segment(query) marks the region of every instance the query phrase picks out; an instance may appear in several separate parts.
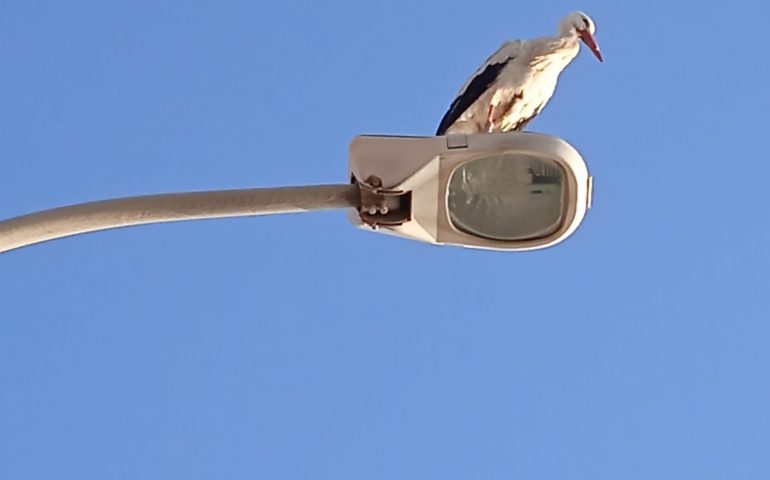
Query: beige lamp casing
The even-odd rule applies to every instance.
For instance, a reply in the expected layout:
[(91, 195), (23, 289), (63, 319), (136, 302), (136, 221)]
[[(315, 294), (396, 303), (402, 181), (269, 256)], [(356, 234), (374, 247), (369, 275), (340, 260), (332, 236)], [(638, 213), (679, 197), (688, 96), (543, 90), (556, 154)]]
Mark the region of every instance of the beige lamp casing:
[[(441, 244), (493, 250), (524, 251), (550, 247), (564, 240), (578, 228), (591, 204), (592, 180), (585, 162), (577, 150), (564, 140), (541, 134), (525, 132), (459, 135), (432, 137), (379, 136), (358, 136), (351, 142), (349, 150), (349, 172), (352, 183), (371, 184), (371, 179), (376, 179), (377, 188), (403, 200), (397, 204), (403, 211), (393, 210), (382, 216), (384, 221), (373, 223), (361, 212), (351, 210), (349, 216), (354, 225), (371, 230), (373, 225), (377, 231), (435, 244)], [(497, 154), (520, 154), (540, 159), (560, 167), (563, 179), (563, 214), (559, 225), (553, 232), (541, 237), (504, 241), (474, 235), (456, 228), (450, 220), (448, 210), (448, 187), (451, 174), (462, 164), (482, 157)], [(387, 216), (396, 217), (398, 221), (389, 221)]]

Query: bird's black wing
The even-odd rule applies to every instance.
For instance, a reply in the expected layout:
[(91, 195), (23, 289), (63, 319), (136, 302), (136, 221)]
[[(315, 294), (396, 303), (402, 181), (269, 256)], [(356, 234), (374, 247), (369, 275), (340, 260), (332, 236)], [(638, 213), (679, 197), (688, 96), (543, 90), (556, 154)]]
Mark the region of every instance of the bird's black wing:
[(473, 78), (461, 94), (457, 96), (442, 119), (436, 133), (437, 136), (443, 135), (446, 131), (474, 102), (480, 98), (483, 93), (487, 90), (498, 77), (503, 69), (510, 59), (506, 59), (498, 63), (490, 63), (486, 68)]

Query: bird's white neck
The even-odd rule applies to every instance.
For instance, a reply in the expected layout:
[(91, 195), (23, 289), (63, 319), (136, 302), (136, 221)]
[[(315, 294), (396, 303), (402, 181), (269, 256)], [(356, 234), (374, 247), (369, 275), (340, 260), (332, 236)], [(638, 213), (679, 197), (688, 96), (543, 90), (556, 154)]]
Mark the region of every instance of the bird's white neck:
[(533, 57), (537, 59), (539, 63), (543, 63), (547, 66), (553, 65), (561, 70), (563, 68), (577, 56), (580, 47), (577, 35), (572, 34), (566, 35), (559, 35), (552, 37), (545, 37), (542, 42), (534, 42), (537, 46), (535, 51), (532, 52)]

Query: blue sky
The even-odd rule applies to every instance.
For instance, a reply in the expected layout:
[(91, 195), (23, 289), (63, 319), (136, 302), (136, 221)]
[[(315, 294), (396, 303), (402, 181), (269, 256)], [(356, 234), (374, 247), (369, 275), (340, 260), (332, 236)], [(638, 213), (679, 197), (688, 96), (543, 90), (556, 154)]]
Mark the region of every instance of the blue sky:
[(554, 249), (520, 254), (441, 248), (354, 230), (341, 212), (158, 225), (76, 237), (0, 254), (0, 479), (231, 478), (406, 479), (533, 479), (766, 478), (770, 473), (770, 354), (768, 164), (765, 146), (769, 102), (764, 2), (734, 1), (727, 7), (691, 1), (652, 5), (647, 2), (413, 2), (94, 1), (4, 0), (0, 5), (0, 218), (82, 201), (147, 193), (345, 181), (348, 141), (360, 133), (430, 135), (465, 77), (505, 39), (551, 34), (562, 15), (579, 8), (593, 16), (606, 61), (600, 65), (585, 50), (565, 72), (555, 98), (529, 128), (565, 138), (583, 153), (595, 178), (594, 207), (577, 233)]

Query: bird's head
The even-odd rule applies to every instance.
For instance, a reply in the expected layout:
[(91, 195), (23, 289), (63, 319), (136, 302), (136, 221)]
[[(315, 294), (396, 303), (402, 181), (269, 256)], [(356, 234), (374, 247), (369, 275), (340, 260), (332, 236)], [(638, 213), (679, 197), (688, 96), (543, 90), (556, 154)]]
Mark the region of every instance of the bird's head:
[(603, 61), (603, 57), (594, 37), (596, 29), (595, 24), (589, 16), (582, 12), (576, 11), (566, 16), (559, 24), (559, 34), (562, 36), (577, 36), (592, 52), (601, 63)]

